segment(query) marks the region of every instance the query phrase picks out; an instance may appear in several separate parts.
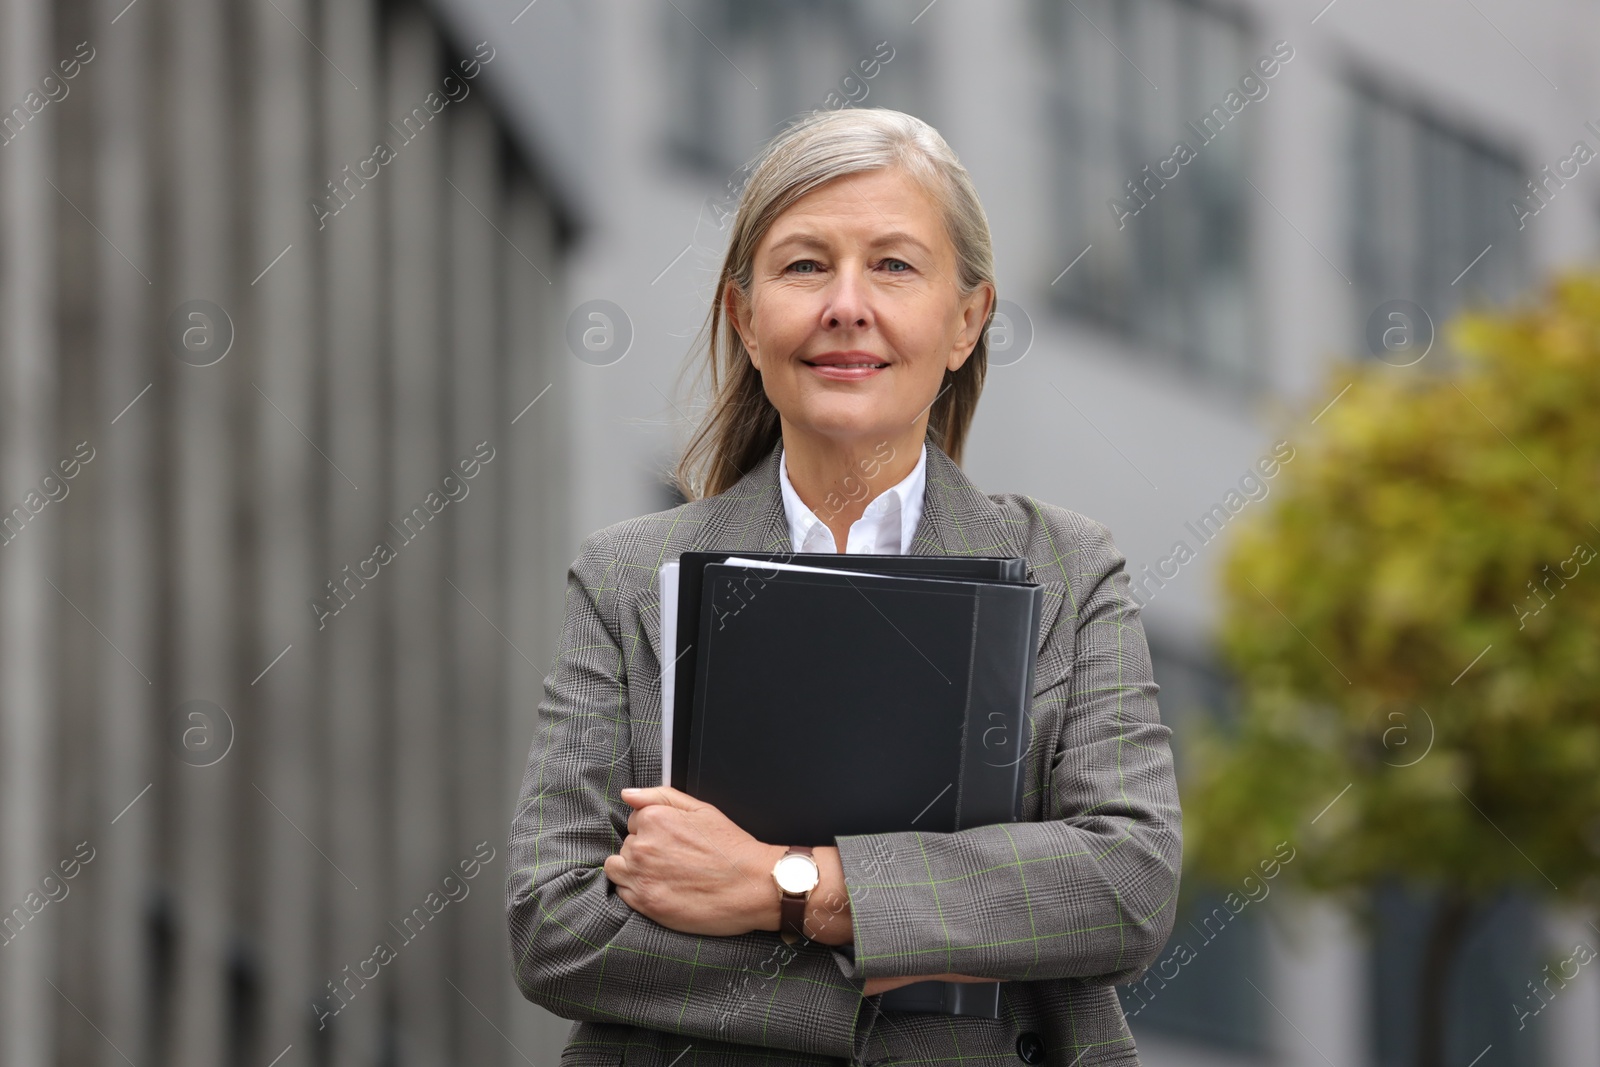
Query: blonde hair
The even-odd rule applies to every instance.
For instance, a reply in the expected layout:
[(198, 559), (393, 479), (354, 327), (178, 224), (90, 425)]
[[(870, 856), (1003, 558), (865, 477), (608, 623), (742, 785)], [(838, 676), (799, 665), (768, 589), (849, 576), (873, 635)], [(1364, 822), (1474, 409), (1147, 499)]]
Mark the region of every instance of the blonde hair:
[[(702, 335), (707, 338), (699, 371), (709, 381), (710, 407), (689, 441), (674, 473), (677, 487), (687, 501), (728, 490), (776, 445), (781, 435), (778, 411), (772, 406), (724, 303), (730, 281), (747, 297), (750, 293), (755, 249), (780, 215), (802, 197), (834, 178), (899, 166), (925, 187), (940, 206), (957, 259), (957, 287), (964, 297), (983, 284), (994, 285), (992, 244), (987, 220), (968, 172), (938, 132), (919, 118), (893, 110), (853, 108), (806, 113), (774, 138), (751, 163)], [(986, 373), (988, 319), (971, 353), (958, 371), (948, 372), (929, 413), (927, 437), (959, 464)]]

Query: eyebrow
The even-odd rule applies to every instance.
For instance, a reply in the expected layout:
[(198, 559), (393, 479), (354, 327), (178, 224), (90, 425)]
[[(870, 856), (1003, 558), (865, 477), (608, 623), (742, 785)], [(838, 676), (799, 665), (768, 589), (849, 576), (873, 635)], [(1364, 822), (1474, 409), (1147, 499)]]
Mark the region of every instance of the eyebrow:
[[(908, 244), (931, 256), (933, 252), (922, 241), (906, 231), (892, 231), (874, 238), (868, 246), (872, 248), (878, 248), (898, 243)], [(803, 247), (823, 249), (827, 247), (827, 242), (815, 234), (800, 232), (788, 236), (772, 245), (769, 251), (774, 252), (792, 245)]]

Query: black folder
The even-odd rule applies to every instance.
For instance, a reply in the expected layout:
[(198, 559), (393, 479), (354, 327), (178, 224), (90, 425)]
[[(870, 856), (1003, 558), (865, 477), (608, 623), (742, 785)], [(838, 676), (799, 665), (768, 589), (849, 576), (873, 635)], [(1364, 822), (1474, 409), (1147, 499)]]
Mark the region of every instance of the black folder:
[[(1026, 561), (926, 557), (827, 556), (817, 562), (853, 564), (846, 575), (700, 562), (700, 605), (687, 611), (688, 568), (680, 570), (679, 615), (699, 620), (690, 702), (674, 706), (674, 764), (684, 768), (678, 787), (719, 807), (756, 838), (775, 844), (827, 844), (837, 835), (919, 830), (945, 832), (1018, 819), (1042, 592), (1036, 584), (1004, 580), (1025, 570)], [(882, 1008), (999, 1018), (999, 984), (920, 982), (883, 994)], [(929, 562), (934, 576), (914, 573)], [(975, 579), (974, 570), (1004, 577)]]
[[(704, 568), (709, 564), (722, 562), (731, 557), (869, 572), (953, 578), (982, 581), (1024, 582), (1027, 578), (1028, 562), (1022, 558), (978, 556), (924, 556), (867, 554), (688, 551), (680, 555), (676, 637), (674, 699), (675, 739), (686, 737), (694, 714), (694, 693), (697, 670)], [(673, 786), (684, 790), (687, 774), (688, 745), (675, 741), (669, 779)]]

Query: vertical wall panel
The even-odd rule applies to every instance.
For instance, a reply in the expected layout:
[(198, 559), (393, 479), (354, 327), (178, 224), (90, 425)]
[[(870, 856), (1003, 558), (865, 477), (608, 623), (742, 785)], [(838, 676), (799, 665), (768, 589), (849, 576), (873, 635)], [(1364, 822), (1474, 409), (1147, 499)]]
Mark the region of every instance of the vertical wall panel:
[[(392, 616), (395, 744), (391, 834), (395, 862), (391, 880), (402, 916), (422, 907), (444, 872), (445, 776), (442, 722), (447, 696), (443, 685), (442, 566), (446, 544), (442, 528), (455, 518), (439, 508), (440, 480), (448, 463), (440, 428), (446, 408), (442, 392), (451, 386), (441, 367), (441, 219), (446, 120), (430, 114), (426, 99), (438, 92), (441, 74), (437, 41), (430, 26), (415, 12), (397, 14), (389, 46), (388, 116), (402, 127), (399, 158), (390, 164), (390, 360), (392, 380), (390, 440), (394, 466), (390, 511), (394, 522), (412, 524), (393, 567), (392, 584), (401, 606)], [(393, 979), (400, 1039), (418, 1063), (444, 1063), (447, 1037), (440, 981), (446, 958), (442, 930), (423, 927), (402, 947)]]
[[(557, 246), (551, 222), (532, 186), (524, 179), (513, 180), (507, 194), (507, 233), (513, 246), (500, 250), (508, 387), (502, 416), (508, 425), (508, 543), (505, 567), (510, 638), (528, 655), (506, 657), (507, 711), (503, 727), (505, 765), (500, 781), (501, 809), (515, 812), (545, 676), (554, 664), (565, 604), (566, 570), (577, 551), (567, 532), (568, 509), (557, 504), (571, 500), (567, 464), (554, 458), (567, 454), (571, 356), (564, 351), (559, 306), (565, 298), (554, 264)], [(557, 1062), (572, 1024), (522, 998), (507, 966), (505, 987), (507, 1031), (522, 1054), (540, 1063)]]
[[(445, 204), (450, 235), (448, 305), (450, 340), (448, 369), (453, 407), (448, 453), (453, 461), (470, 454), (478, 442), (487, 441), (496, 456), (472, 481), (461, 480), (468, 492), (450, 526), (453, 544), (447, 576), (456, 588), (446, 588), (451, 699), (444, 709), (445, 729), (454, 749), (455, 817), (447, 838), (449, 851), (465, 859), (477, 842), (488, 841), (502, 858), (505, 815), (498, 788), (503, 687), (499, 667), (510, 650), (499, 632), (506, 625), (499, 572), (499, 514), (509, 487), (507, 426), (498, 416), (499, 326), (496, 263), (504, 222), (501, 195), (502, 177), (492, 116), (476, 96), (450, 106), (449, 180)], [(457, 1037), (452, 1063), (489, 1063), (505, 1054), (504, 1042), (479, 1010), (500, 1026), (498, 996), (505, 982), (505, 922), (496, 861), (477, 877), (458, 915), (451, 974), (459, 992), (442, 987), (455, 1021)]]
[[(173, 707), (193, 699), (212, 702), (234, 717), (231, 695), (239, 689), (231, 622), (235, 612), (234, 485), (239, 473), (232, 430), (235, 425), (233, 374), (240, 368), (242, 351), (207, 367), (183, 366), (176, 376), (175, 436), (167, 459), (176, 480), (174, 675)], [(232, 292), (235, 172), (230, 163), (234, 127), (228, 6), (221, 0), (174, 0), (170, 29), (176, 54), (166, 106), (173, 122), (171, 187), (174, 282), (178, 301), (205, 299), (237, 315)], [(181, 1067), (214, 1067), (226, 1059), (227, 959), (231, 929), (231, 853), (236, 840), (233, 772), (242, 762), (235, 754), (209, 766), (179, 766), (174, 786), (177, 863), (172, 885), (177, 908), (177, 977), (172, 1009), (173, 1063)]]
[(180, 590), (176, 575), (183, 562), (178, 551), (180, 480), (171, 458), (187, 431), (178, 421), (181, 379), (190, 372), (167, 337), (171, 319), (188, 295), (178, 276), (179, 244), (176, 221), (186, 208), (178, 179), (183, 163), (176, 144), (185, 134), (171, 103), (178, 88), (176, 69), (186, 47), (174, 27), (184, 16), (180, 0), (140, 0), (138, 7), (121, 14), (123, 21), (136, 17), (145, 19), (150, 77), (145, 120), (148, 131), (146, 171), (150, 185), (153, 268), (145, 271), (152, 281), (147, 332), (143, 337), (152, 386), (135, 407), (150, 426), (152, 479), (143, 489), (152, 498), (154, 551), (148, 561), (155, 588), (145, 618), (161, 621), (150, 627), (158, 655), (153, 668), (142, 668), (155, 681), (152, 716), (147, 725), (156, 743), (153, 787), (136, 809), (150, 826), (152, 878), (140, 934), (147, 978), (145, 1004), (151, 1058), (164, 1064), (173, 1058), (179, 1020), (179, 883), (182, 840), (180, 813), (189, 769), (177, 759), (177, 631)]
[[(149, 214), (149, 11), (134, 9), (115, 23), (116, 34), (97, 41), (92, 91), (97, 143), (95, 213), (108, 233), (117, 234), (117, 248), (102, 242), (94, 282), (101, 300), (97, 346), (100, 358), (97, 491), (105, 503), (99, 531), (106, 641), (96, 646), (101, 726), (98, 732), (99, 815), (94, 830), (102, 839), (88, 885), (96, 905), (92, 923), (85, 921), (97, 942), (100, 991), (97, 1022), (109, 1038), (87, 1062), (125, 1066), (123, 1052), (137, 1063), (152, 1062), (150, 1014), (146, 993), (146, 911), (152, 891), (153, 830), (158, 807), (150, 795), (164, 755), (158, 735), (156, 664), (156, 506), (151, 489), (160, 474), (152, 461), (159, 404), (151, 361), (161, 355), (148, 341), (158, 320), (150, 308), (153, 286), (139, 271), (154, 272)], [(97, 23), (108, 28), (126, 5), (125, 0), (97, 0)]]
[[(245, 670), (266, 672), (250, 683), (254, 738), (263, 746), (253, 821), (265, 830), (250, 853), (259, 868), (253, 904), (265, 990), (259, 1034), (242, 1049), (246, 1062), (267, 1063), (293, 1044), (305, 1047), (319, 932), (315, 919), (321, 890), (354, 892), (324, 877), (343, 859), (332, 845), (328, 861), (271, 804), (283, 806), (316, 841), (328, 842), (317, 728), (326, 712), (314, 683), (325, 646), (317, 639), (305, 601), (317, 584), (323, 492), (355, 492), (318, 452), (326, 439), (319, 424), (318, 344), (312, 304), (318, 263), (306, 200), (316, 154), (314, 92), (329, 70), (296, 29), (316, 25), (308, 0), (253, 0), (249, 16), (255, 52), (252, 147), (255, 187), (248, 207), (253, 223), (248, 260), (258, 273), (251, 284), (259, 347), (251, 421), (257, 432), (253, 530), (259, 531), (259, 640)], [(352, 92), (340, 81), (331, 91)]]
[[(95, 34), (89, 23), (94, 6), (87, 0), (66, 0), (51, 6), (51, 39), (34, 75), (38, 85), (49, 70), (57, 98), (37, 119), (49, 122), (54, 144), (50, 165), (55, 216), (54, 296), (53, 303), (57, 394), (56, 423), (45, 458), (59, 497), (38, 517), (57, 555), (49, 571), (57, 604), (54, 654), (46, 663), (54, 672), (53, 761), (47, 770), (55, 783), (47, 849), (49, 869), (73, 854), (77, 841), (98, 849), (104, 842), (103, 826), (94, 826), (98, 780), (93, 741), (98, 723), (95, 665), (104, 646), (105, 600), (103, 562), (96, 553), (105, 497), (104, 466), (80, 465), (70, 480), (57, 464), (80, 444), (102, 459), (108, 444), (96, 428), (97, 318), (103, 308), (94, 279), (102, 247), (118, 237), (93, 215), (96, 196), (92, 93), (100, 71), (90, 62), (72, 79), (62, 78), (57, 58), (72, 56), (77, 45)], [(68, 892), (41, 917), (54, 942), (55, 1056), (70, 1063), (92, 1063), (105, 1042), (82, 1018), (100, 1016), (93, 925), (78, 918), (94, 908), (93, 892), (103, 887), (98, 878), (82, 877), (63, 884)]]
[[(371, 556), (377, 543), (395, 537), (385, 528), (390, 480), (386, 436), (381, 261), (387, 189), (393, 167), (383, 167), (369, 180), (362, 177), (361, 161), (371, 157), (376, 143), (393, 137), (384, 126), (380, 30), (371, 0), (338, 0), (323, 8), (324, 48), (357, 88), (336, 73), (323, 77), (321, 95), (324, 120), (321, 167), (307, 194), (328, 198), (327, 182), (336, 178), (351, 203), (312, 231), (312, 240), (325, 265), (320, 305), (327, 357), (327, 425), (330, 457), (360, 488), (355, 490), (341, 477), (325, 481), (329, 521), (324, 564), (311, 595), (326, 596), (324, 583)], [(322, 665), (332, 850), (360, 892), (332, 872), (324, 872), (323, 923), (328, 948), (314, 986), (305, 995), (323, 998), (324, 1010), (336, 1009), (326, 985), (343, 966), (368, 957), (377, 942), (394, 937), (387, 920), (397, 910), (387, 873), (389, 802), (384, 789), (386, 683), (392, 660), (385, 638), (394, 577), (392, 565), (380, 565), (376, 579), (343, 587), (355, 599), (335, 617), (324, 619), (312, 635), (327, 650)], [(339, 1067), (360, 1067), (379, 1062), (385, 988), (394, 975), (386, 973), (331, 1019), (318, 1016), (313, 1038), (328, 1044)]]
[[(63, 206), (49, 183), (54, 138), (49, 108), (38, 113), (0, 152), (0, 420), (0, 506), (25, 508), (15, 537), (0, 548), (0, 704), (0, 899), (7, 910), (22, 902), (55, 861), (49, 854), (54, 798), (49, 770), (54, 757), (52, 668), (59, 595), (46, 581), (54, 573), (53, 504), (42, 504), (36, 515), (27, 499), (44, 500), (39, 489), (56, 445), (53, 313), (56, 224)], [(53, 1059), (52, 1028), (60, 997), (46, 982), (56, 976), (50, 917), (45, 912), (26, 920), (0, 960), (0, 1048), (9, 1063), (48, 1063)], [(0, 19), (0, 99), (17, 102), (52, 61), (47, 6), (32, 0), (5, 0)]]

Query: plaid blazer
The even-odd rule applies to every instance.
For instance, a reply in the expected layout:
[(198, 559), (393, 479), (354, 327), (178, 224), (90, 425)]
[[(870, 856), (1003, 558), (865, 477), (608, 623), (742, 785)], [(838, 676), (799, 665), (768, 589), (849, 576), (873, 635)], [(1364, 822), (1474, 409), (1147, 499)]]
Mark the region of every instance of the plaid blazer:
[[(854, 950), (807, 942), (790, 948), (772, 931), (707, 937), (673, 931), (632, 910), (616, 894), (601, 866), (623, 843), (629, 811), (618, 790), (661, 782), (659, 566), (689, 549), (786, 551), (791, 548), (778, 477), (778, 447), (727, 492), (618, 523), (588, 536), (569, 572), (562, 646), (548, 677), (509, 842), (507, 906), (514, 975), (524, 996), (574, 1023), (561, 1064), (720, 1067), (725, 1064), (1137, 1064), (1137, 1054), (1112, 984), (1134, 980), (1152, 963), (1172, 930), (1181, 852), (1180, 814), (1167, 728), (1160, 723), (1147, 644), (1121, 556), (1103, 524), (1015, 493), (984, 496), (944, 452), (929, 442), (924, 509), (910, 554), (1024, 556), (1045, 594), (1020, 822), (945, 833), (901, 832), (837, 838), (853, 918)], [(884, 1011), (862, 992), (866, 978), (938, 973), (1005, 979), (1000, 1020)]]

